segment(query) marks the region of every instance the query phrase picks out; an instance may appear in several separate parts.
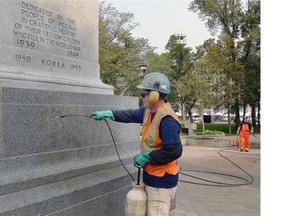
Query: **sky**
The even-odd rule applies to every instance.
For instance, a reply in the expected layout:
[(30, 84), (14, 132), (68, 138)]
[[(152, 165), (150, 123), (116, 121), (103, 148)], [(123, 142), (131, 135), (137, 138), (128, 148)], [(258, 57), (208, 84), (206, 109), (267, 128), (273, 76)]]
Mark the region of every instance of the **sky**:
[(197, 46), (202, 45), (204, 41), (212, 37), (205, 25), (205, 23), (199, 19), (197, 15), (187, 10), (190, 0), (104, 0), (106, 4), (110, 3), (120, 12), (129, 12), (134, 14), (134, 22), (140, 24), (132, 31), (132, 35), (136, 38), (144, 38), (149, 40), (151, 46), (158, 47), (155, 51), (159, 54), (165, 51), (165, 47), (171, 35), (175, 33), (179, 33), (186, 34), (186, 46), (194, 49)]

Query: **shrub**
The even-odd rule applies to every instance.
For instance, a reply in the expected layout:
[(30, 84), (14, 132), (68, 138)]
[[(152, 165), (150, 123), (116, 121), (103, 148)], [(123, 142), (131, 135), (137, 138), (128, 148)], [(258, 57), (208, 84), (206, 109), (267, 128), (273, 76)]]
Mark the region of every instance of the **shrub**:
[[(231, 134), (229, 132), (229, 128), (228, 123), (205, 123), (205, 134), (207, 130), (208, 131), (217, 131), (222, 132), (227, 135), (231, 135), (235, 135), (237, 130), (236, 128), (236, 124), (234, 123), (231, 124)], [(197, 131), (196, 129), (195, 134), (202, 134), (202, 123), (197, 123)], [(258, 127), (254, 127), (254, 133), (259, 133), (259, 131)]]

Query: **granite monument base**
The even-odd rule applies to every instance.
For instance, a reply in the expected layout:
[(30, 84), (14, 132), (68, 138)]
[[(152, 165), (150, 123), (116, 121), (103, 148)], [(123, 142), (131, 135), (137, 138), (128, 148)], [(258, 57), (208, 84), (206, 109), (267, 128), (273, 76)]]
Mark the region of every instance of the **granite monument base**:
[[(125, 196), (130, 189), (132, 179), (128, 174), (119, 161), (109, 129), (105, 121), (96, 121), (87, 117), (70, 115), (90, 115), (92, 111), (111, 109), (128, 109), (138, 107), (138, 99), (134, 97), (123, 97), (112, 95), (104, 95), (80, 92), (82, 93), (65, 91), (33, 89), (7, 86), (1, 86), (0, 117), (1, 124), (0, 131), (0, 215), (30, 215), (78, 215), (99, 215), (103, 216), (124, 215), (125, 203)], [(107, 120), (121, 158), (126, 167), (135, 178), (137, 170), (132, 163), (132, 159), (139, 151), (139, 125), (118, 123), (111, 120)], [(64, 115), (69, 115), (63, 119), (59, 117)]]

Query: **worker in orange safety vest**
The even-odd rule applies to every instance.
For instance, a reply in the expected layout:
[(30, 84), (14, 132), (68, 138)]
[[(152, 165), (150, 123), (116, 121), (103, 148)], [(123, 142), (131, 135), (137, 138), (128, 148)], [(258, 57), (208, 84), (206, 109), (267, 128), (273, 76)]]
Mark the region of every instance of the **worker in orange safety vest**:
[(143, 181), (148, 198), (147, 207), (147, 216), (169, 216), (170, 209), (172, 209), (175, 202), (177, 188), (179, 176), (179, 169), (178, 160), (181, 156), (183, 151), (180, 137), (181, 131), (181, 124), (170, 103), (167, 101), (166, 96), (170, 94), (170, 82), (167, 76), (158, 72), (147, 73), (139, 86), (136, 87), (140, 89), (141, 99), (144, 105), (136, 109), (118, 110), (107, 110), (92, 112), (91, 119), (100, 120), (107, 118), (117, 122), (128, 123), (138, 123), (142, 124), (141, 153), (138, 153), (133, 159), (134, 164), (143, 168)]
[(240, 150), (241, 152), (245, 150), (245, 152), (249, 152), (250, 140), (249, 141), (250, 134), (253, 134), (253, 127), (251, 123), (251, 122), (247, 121), (250, 119), (246, 116), (245, 116), (242, 121), (243, 122), (240, 122), (237, 132), (237, 134), (241, 134), (239, 135), (240, 141)]

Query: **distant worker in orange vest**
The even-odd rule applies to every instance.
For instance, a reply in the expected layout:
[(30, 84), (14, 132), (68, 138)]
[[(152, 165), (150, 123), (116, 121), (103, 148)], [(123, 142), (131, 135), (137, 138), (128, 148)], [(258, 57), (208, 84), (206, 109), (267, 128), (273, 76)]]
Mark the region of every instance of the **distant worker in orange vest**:
[(249, 138), (250, 134), (253, 134), (253, 128), (252, 124), (248, 121), (250, 119), (246, 116), (245, 116), (242, 121), (243, 122), (240, 122), (237, 132), (238, 135), (240, 133), (239, 137), (240, 139), (240, 150), (241, 152), (245, 150), (245, 152), (249, 152), (249, 148), (250, 144)]
[(166, 96), (170, 93), (170, 83), (167, 77), (163, 73), (153, 72), (146, 75), (141, 84), (137, 86), (141, 91), (141, 98), (144, 105), (138, 109), (130, 110), (116, 110), (96, 111), (91, 114), (91, 118), (97, 120), (101, 120), (108, 117), (114, 121), (128, 123), (143, 123), (142, 129), (141, 152), (134, 157), (134, 164), (144, 168), (143, 175), (143, 180), (148, 198), (147, 216), (169, 216), (170, 205), (174, 202), (178, 182), (179, 168), (177, 160), (182, 154), (182, 146), (180, 138), (181, 128), (181, 124), (170, 103), (166, 100)]

